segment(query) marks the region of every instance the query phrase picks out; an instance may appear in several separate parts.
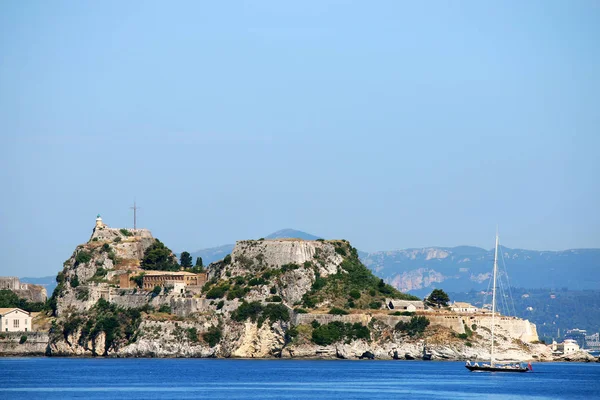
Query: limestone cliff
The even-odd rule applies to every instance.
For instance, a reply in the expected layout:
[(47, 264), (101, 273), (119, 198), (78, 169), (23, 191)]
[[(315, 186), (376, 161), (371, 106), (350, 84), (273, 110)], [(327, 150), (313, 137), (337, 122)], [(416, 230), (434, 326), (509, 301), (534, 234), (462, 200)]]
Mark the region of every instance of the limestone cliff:
[(116, 286), (118, 274), (132, 268), (138, 267), (146, 249), (153, 243), (154, 239), (149, 231), (145, 229), (130, 230), (110, 228), (106, 226), (97, 226), (88, 242), (77, 247), (70, 258), (63, 265), (63, 270), (57, 276), (58, 285), (55, 291), (55, 308), (57, 317), (63, 315), (68, 307), (77, 311), (84, 311), (90, 309), (101, 298), (108, 300), (111, 284)]
[[(415, 316), (391, 315), (384, 304), (388, 298), (419, 300), (398, 291), (375, 276), (359, 261), (357, 251), (347, 241), (283, 239), (239, 241), (231, 254), (207, 267), (209, 280), (203, 287), (175, 293), (166, 288), (159, 293), (119, 287), (118, 274), (140, 265), (145, 252), (155, 240), (147, 230), (128, 231), (97, 226), (88, 242), (77, 247), (57, 277), (59, 283), (53, 299), (56, 318), (48, 322), (50, 327), (47, 351), (49, 355), (188, 357), (297, 357), (407, 359), (420, 357), (425, 343), (436, 359), (458, 359), (473, 357), (487, 358), (489, 336), (484, 320), (471, 321), (468, 317), (449, 316), (420, 313), (430, 325), (417, 333), (405, 330)], [(527, 323), (509, 322), (498, 325), (499, 359), (548, 359), (545, 347), (529, 343), (537, 337)], [(436, 253), (431, 257), (445, 257)]]

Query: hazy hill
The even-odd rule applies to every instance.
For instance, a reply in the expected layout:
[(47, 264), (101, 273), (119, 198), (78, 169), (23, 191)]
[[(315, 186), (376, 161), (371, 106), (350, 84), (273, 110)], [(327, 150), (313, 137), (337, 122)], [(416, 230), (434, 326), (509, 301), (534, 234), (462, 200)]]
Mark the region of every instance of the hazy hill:
[(284, 229), (273, 233), (265, 237), (267, 239), (295, 238), (306, 240), (315, 240), (321, 237), (304, 232), (296, 230), (290, 229)]
[[(445, 290), (459, 292), (474, 289), (487, 289), (492, 270), (494, 254), (493, 250), (487, 250), (475, 247), (460, 246), (452, 248), (435, 247), (360, 254), (362, 261), (378, 275), (400, 290), (418, 294), (426, 294), (434, 287), (439, 287)], [(501, 247), (499, 258), (500, 267), (506, 266), (511, 286), (531, 288), (568, 288), (574, 290), (600, 289), (600, 249), (578, 249), (562, 251), (539, 251), (516, 249)]]

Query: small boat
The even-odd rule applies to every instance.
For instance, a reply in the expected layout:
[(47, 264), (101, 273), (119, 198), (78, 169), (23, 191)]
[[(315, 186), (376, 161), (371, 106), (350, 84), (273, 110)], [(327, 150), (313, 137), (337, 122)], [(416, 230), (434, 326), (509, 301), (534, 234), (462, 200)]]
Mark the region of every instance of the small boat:
[(476, 362), (467, 361), (465, 367), (473, 372), (523, 372), (532, 371), (531, 363), (529, 363), (525, 366), (518, 362), (498, 363), (494, 361), (494, 338), (496, 295), (497, 269), (498, 253), (498, 245), (499, 241), (498, 234), (496, 234), (494, 263), (493, 270), (492, 315), (491, 338), (491, 354), (490, 361), (488, 364), (487, 362), (480, 364)]
[(530, 363), (526, 366), (524, 366), (520, 363), (493, 363), (495, 364), (488, 363), (484, 363), (480, 365), (477, 362), (473, 363), (467, 360), (466, 368), (473, 372), (524, 372), (533, 371)]

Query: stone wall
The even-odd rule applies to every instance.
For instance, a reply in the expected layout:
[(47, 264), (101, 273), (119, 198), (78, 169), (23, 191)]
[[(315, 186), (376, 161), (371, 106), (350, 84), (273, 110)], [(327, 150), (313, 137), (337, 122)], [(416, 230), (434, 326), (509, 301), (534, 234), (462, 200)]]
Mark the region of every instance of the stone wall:
[(0, 277), (0, 290), (6, 290), (4, 289), (13, 290), (20, 290), (20, 282), (18, 277)]
[[(4, 332), (0, 334), (0, 356), (41, 356), (45, 355), (49, 339), (48, 333), (44, 332)], [(22, 336), (26, 336), (27, 340), (22, 344), (19, 343)]]
[[(352, 323), (359, 322), (366, 326), (374, 319), (390, 327), (395, 327), (398, 322), (402, 321), (406, 322), (410, 321), (411, 316), (397, 316), (381, 314), (376, 314), (372, 316), (368, 314), (333, 315), (329, 314), (314, 314), (309, 313), (294, 315), (292, 321), (293, 325), (306, 324), (310, 324), (313, 320), (317, 320), (321, 324), (326, 324), (335, 321), (339, 321)], [(491, 328), (491, 315), (462, 315), (454, 313), (441, 314), (421, 313), (429, 319), (431, 325), (436, 325), (443, 326), (450, 329), (458, 334), (466, 333), (465, 326), (471, 328), (474, 324), (480, 327)], [(527, 320), (524, 320), (514, 317), (496, 316), (495, 321), (498, 334), (529, 343), (534, 342), (539, 340), (535, 324), (531, 323)]]
[[(465, 325), (470, 328), (474, 325), (491, 329), (492, 317), (488, 314), (458, 314), (454, 313), (440, 314), (442, 313), (434, 314), (425, 314), (430, 321), (432, 325), (440, 325), (451, 329), (457, 333), (465, 333)], [(516, 338), (528, 343), (539, 341), (536, 326), (527, 320), (523, 320), (515, 317), (499, 316), (495, 316), (495, 326), (499, 329), (498, 333), (510, 336), (512, 338)]]
[(307, 324), (311, 324), (314, 319), (322, 325), (327, 324), (334, 321), (340, 321), (344, 323), (360, 323), (366, 326), (371, 321), (371, 316), (367, 314), (355, 314), (343, 315), (321, 314), (317, 314), (308, 313), (304, 314), (295, 314), (292, 319), (293, 325)]

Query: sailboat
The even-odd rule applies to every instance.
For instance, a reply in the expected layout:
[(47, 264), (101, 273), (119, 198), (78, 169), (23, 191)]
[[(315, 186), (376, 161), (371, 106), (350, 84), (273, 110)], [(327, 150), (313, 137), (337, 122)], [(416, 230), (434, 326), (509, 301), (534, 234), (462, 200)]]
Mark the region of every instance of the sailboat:
[(496, 232), (494, 264), (493, 269), (492, 321), (491, 332), (491, 355), (489, 363), (485, 362), (482, 363), (467, 361), (465, 367), (471, 371), (478, 372), (523, 372), (532, 371), (531, 363), (525, 366), (518, 362), (504, 363), (496, 363), (494, 359), (494, 332), (495, 322), (496, 300), (497, 265), (498, 261), (498, 250), (499, 238)]

